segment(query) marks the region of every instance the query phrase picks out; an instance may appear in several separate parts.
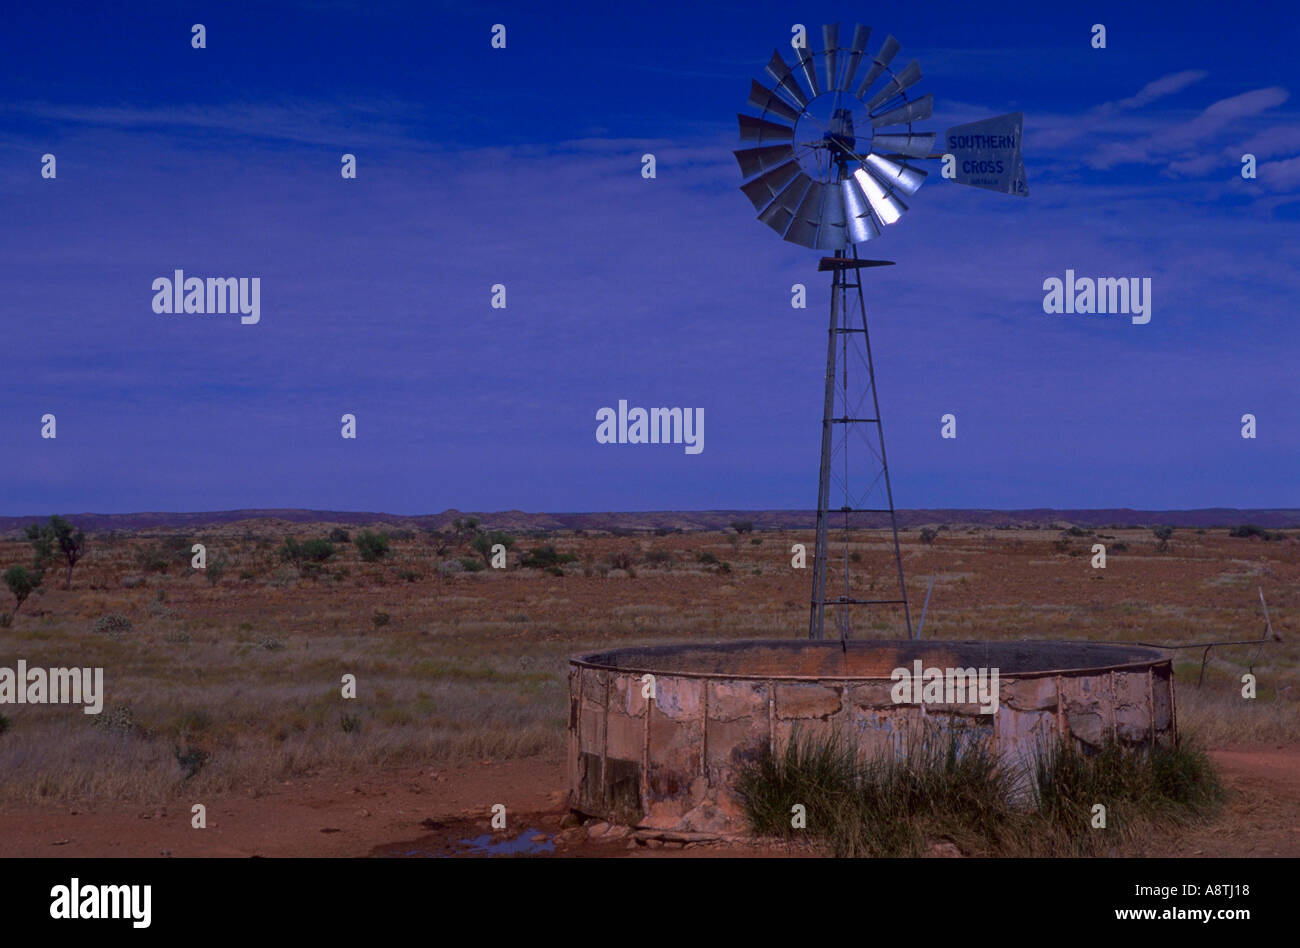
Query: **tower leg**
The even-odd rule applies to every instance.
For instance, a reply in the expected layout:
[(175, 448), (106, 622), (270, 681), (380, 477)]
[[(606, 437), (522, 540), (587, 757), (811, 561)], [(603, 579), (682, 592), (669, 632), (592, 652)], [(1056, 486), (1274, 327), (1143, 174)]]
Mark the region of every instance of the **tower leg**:
[[(830, 478), (837, 347), (843, 270), (836, 270), (833, 277), (822, 427), (813, 580), (809, 633), (809, 639), (822, 639), (824, 632), (824, 618), (826, 583), (829, 563), (828, 538), (827, 534), (830, 496)], [(842, 257), (843, 251), (836, 251), (836, 258)]]
[(873, 402), (874, 415), (879, 441), (881, 470), (885, 486), (890, 520), (901, 600), (909, 640), (913, 637), (907, 593), (902, 564), (896, 514), (888, 469), (883, 431), (883, 424), (880, 411), (864, 303), (859, 270), (857, 293), (862, 322), (862, 337), (867, 359), (867, 365)]

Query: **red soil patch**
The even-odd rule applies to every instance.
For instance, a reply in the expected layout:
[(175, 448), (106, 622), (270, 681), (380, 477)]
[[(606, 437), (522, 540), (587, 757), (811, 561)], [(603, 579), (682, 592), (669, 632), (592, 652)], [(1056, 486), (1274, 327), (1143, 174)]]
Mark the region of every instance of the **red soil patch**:
[[(386, 771), (360, 777), (322, 774), (286, 782), (271, 793), (195, 800), (207, 805), (207, 829), (192, 829), (189, 802), (165, 806), (39, 806), (9, 809), (0, 814), (0, 854), (7, 857), (210, 856), (247, 857), (392, 856), (464, 852), (463, 840), (490, 833), (490, 807), (504, 803), (512, 830), (534, 827), (551, 839), (566, 816), (563, 763), (533, 758), (443, 769), (427, 768)], [(1211, 753), (1233, 795), (1220, 819), (1212, 826), (1195, 828), (1152, 843), (1148, 854), (1176, 856), (1300, 856), (1300, 746), (1224, 749)], [(573, 856), (781, 856), (785, 851), (746, 846), (694, 845), (687, 848), (630, 849), (628, 838), (561, 844), (554, 854)]]

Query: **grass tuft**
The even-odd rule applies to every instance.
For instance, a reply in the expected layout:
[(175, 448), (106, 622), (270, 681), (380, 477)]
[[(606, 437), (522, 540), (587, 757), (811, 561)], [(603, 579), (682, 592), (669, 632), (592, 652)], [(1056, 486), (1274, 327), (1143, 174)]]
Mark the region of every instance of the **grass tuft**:
[[(837, 857), (914, 857), (926, 855), (937, 842), (953, 843), (964, 855), (999, 856), (1092, 855), (1118, 852), (1129, 844), (1172, 825), (1186, 825), (1212, 818), (1227, 795), (1204, 750), (1185, 741), (1180, 747), (1128, 748), (1111, 742), (1091, 755), (1061, 741), (1041, 746), (1031, 769), (1001, 767), (984, 742), (965, 739), (959, 732), (932, 732), (905, 742), (900, 751), (862, 759), (844, 735), (795, 736), (776, 754), (766, 750), (740, 770), (737, 789), (754, 833), (784, 838), (812, 837)], [(1093, 806), (1106, 806), (1107, 828), (1093, 827)], [(791, 808), (803, 804), (807, 828), (796, 828)]]

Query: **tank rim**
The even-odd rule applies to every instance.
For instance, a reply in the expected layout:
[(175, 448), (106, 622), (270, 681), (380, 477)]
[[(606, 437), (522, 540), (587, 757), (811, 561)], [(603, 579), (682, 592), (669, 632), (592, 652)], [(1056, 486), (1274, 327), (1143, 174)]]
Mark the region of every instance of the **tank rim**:
[[(576, 667), (623, 674), (650, 674), (660, 677), (698, 678), (753, 681), (892, 682), (890, 675), (792, 675), (655, 669), (652, 664), (616, 664), (596, 659), (621, 652), (662, 653), (701, 650), (722, 646), (738, 649), (743, 646), (834, 648), (841, 644), (836, 640), (749, 639), (640, 646), (625, 646), (570, 656), (569, 665)], [(981, 646), (993, 645), (1112, 646), (1147, 653), (1150, 657), (1129, 662), (1080, 665), (999, 673), (1000, 680), (1009, 681), (1061, 675), (1072, 675), (1152, 668), (1169, 667), (1172, 675), (1172, 660), (1154, 648), (1127, 643), (1089, 640), (1040, 639), (996, 641), (972, 640), (895, 640), (850, 640), (848, 647), (857, 649), (879, 646), (915, 645), (954, 646), (968, 645)]]

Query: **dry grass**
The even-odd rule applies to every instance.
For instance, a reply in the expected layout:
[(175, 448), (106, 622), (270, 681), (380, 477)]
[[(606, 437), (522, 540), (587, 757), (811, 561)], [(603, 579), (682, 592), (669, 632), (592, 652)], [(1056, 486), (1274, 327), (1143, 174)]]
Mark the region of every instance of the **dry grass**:
[[(128, 706), (136, 727), (112, 730), (69, 706), (2, 706), (9, 728), (0, 735), (1, 800), (157, 800), (195, 791), (260, 791), (287, 777), (328, 768), (360, 770), (421, 761), (447, 762), (561, 753), (567, 719), (566, 656), (588, 649), (667, 640), (798, 636), (806, 627), (810, 570), (790, 569), (791, 544), (813, 542), (806, 532), (765, 533), (739, 538), (719, 533), (624, 537), (562, 534), (519, 541), (507, 571), (443, 574), (438, 565), (468, 553), (452, 549), (440, 558), (422, 535), (395, 541), (390, 559), (369, 565), (346, 543), (318, 579), (305, 579), (275, 556), (286, 535), (321, 538), (332, 526), (260, 522), (198, 532), (190, 538), (230, 560), (223, 582), (215, 586), (177, 562), (164, 574), (142, 572), (136, 556), (166, 535), (94, 536), (67, 592), (55, 578), (30, 599), (3, 635), (0, 665), (103, 666), (107, 709)], [(915, 624), (930, 576), (937, 576), (925, 638), (1065, 638), (1175, 643), (1259, 635), (1255, 585), (1264, 585), (1282, 643), (1266, 646), (1258, 662), (1259, 698), (1243, 701), (1239, 684), (1255, 649), (1215, 649), (1203, 690), (1195, 688), (1200, 653), (1178, 653), (1178, 721), (1210, 747), (1292, 739), (1300, 732), (1300, 639), (1289, 630), (1300, 593), (1300, 543), (1228, 538), (1226, 530), (1176, 533), (1171, 553), (1156, 553), (1150, 531), (1105, 530), (1129, 550), (1111, 553), (1106, 571), (1089, 567), (1091, 538), (1075, 538), (1060, 552), (1056, 530), (944, 530), (931, 546), (906, 533), (903, 549)], [(888, 534), (877, 530), (855, 542), (862, 590), (889, 590)], [(517, 568), (518, 552), (546, 543), (579, 558), (561, 575)], [(863, 616), (861, 637), (904, 636), (900, 614)], [(131, 618), (133, 630), (116, 638), (91, 632), (96, 619), (111, 611)], [(29, 546), (13, 535), (0, 540), (0, 569), (31, 560)], [(357, 699), (340, 697), (345, 673), (357, 676)], [(619, 555), (630, 556), (631, 570), (611, 566)], [(392, 617), (383, 627), (372, 621), (377, 611)]]

